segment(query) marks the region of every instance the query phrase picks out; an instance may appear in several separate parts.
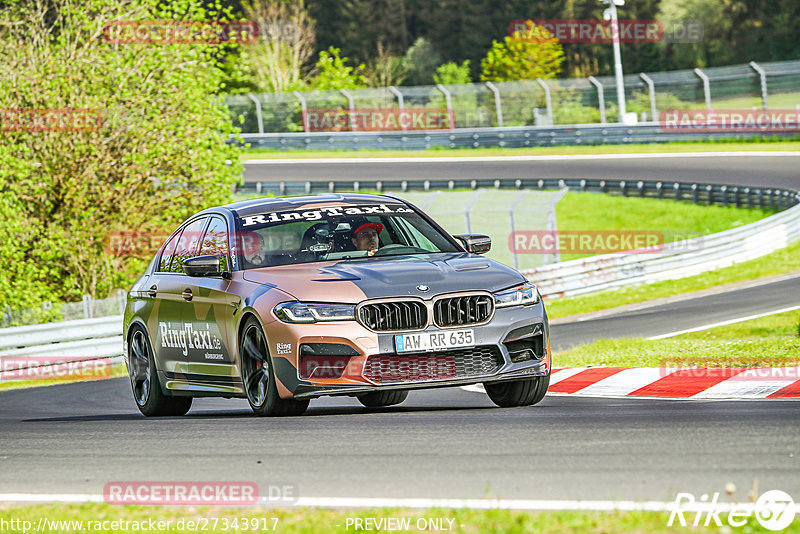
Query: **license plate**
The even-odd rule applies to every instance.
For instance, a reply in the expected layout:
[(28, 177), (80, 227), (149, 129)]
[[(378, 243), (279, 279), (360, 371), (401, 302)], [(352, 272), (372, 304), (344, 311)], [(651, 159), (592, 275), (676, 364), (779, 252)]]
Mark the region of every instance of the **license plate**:
[(471, 328), (467, 330), (456, 330), (407, 334), (399, 334), (395, 336), (395, 340), (396, 352), (414, 352), (447, 350), (452, 348), (467, 347), (474, 346), (474, 332)]

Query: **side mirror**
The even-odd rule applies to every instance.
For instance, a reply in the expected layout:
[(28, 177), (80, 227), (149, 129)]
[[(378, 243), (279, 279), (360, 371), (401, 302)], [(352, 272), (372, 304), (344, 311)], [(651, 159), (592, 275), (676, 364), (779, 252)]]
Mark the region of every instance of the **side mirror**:
[(183, 269), (186, 274), (193, 277), (221, 277), (227, 279), (231, 279), (231, 273), (222, 268), (222, 260), (225, 256), (209, 255), (189, 258), (183, 262)]
[(462, 242), (466, 250), (471, 253), (478, 254), (483, 254), (491, 250), (491, 239), (489, 236), (477, 234), (465, 234), (463, 235), (455, 235), (454, 237)]

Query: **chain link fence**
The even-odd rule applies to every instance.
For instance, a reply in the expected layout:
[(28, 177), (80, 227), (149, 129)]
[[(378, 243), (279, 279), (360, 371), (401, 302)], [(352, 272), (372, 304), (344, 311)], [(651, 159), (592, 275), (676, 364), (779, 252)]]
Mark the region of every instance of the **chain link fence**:
[[(445, 109), (452, 118), (451, 128), (471, 128), (616, 123), (618, 119), (616, 83), (613, 75), (589, 78), (534, 80), (506, 82), (396, 87), (333, 91), (314, 91), (274, 94), (269, 93), (227, 96), (227, 103), (233, 122), (245, 133), (274, 133), (328, 131), (357, 131), (354, 119), (332, 129), (317, 128), (307, 120), (309, 110), (340, 110), (345, 113), (357, 113), (361, 110)], [(797, 109), (800, 104), (800, 60), (767, 63), (750, 63), (730, 66), (665, 72), (629, 74), (624, 76), (627, 109), (637, 113), (642, 122), (658, 121), (660, 112), (670, 110), (715, 109)]]
[(544, 230), (557, 231), (556, 206), (567, 191), (567, 187), (556, 191), (479, 189), (472, 191), (457, 191), (407, 192), (393, 194), (412, 203), (428, 214), (452, 235), (473, 233), (487, 235), (492, 238), (492, 248), (485, 256), (518, 269), (532, 269), (561, 261), (558, 252), (550, 254), (517, 254), (509, 243), (509, 238), (517, 231)]
[(55, 322), (96, 318), (119, 315), (123, 314), (126, 302), (127, 293), (120, 288), (115, 294), (105, 299), (94, 299), (89, 295), (83, 295), (82, 302), (56, 303), (46, 301), (39, 307), (15, 310), (8, 306), (3, 310), (1, 328)]

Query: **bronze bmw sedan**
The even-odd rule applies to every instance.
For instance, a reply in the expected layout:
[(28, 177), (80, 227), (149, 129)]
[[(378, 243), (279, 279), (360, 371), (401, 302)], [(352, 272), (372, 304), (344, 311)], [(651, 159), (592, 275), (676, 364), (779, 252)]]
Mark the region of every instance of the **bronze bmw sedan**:
[(304, 197), (249, 200), (206, 210), (185, 221), (168, 239), (130, 291), (124, 318), (125, 359), (136, 404), (145, 416), (186, 414), (195, 396), (245, 397), (257, 415), (300, 415), (312, 399), (325, 395), (353, 395), (366, 407), (383, 407), (403, 403), (411, 389), (482, 384), (492, 401), (502, 407), (538, 404), (548, 390), (551, 367), (548, 317), (536, 287), (515, 270), (479, 255), (490, 250), (490, 238), (479, 235), (450, 235), (422, 211), (407, 202), (389, 196), (330, 194)]

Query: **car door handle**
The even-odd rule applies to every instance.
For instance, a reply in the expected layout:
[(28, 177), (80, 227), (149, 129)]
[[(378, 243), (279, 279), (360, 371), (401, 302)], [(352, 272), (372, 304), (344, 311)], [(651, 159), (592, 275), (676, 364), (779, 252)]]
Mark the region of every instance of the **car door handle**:
[(183, 298), (187, 301), (191, 301), (193, 297), (193, 294), (191, 290), (191, 289), (186, 288), (182, 293)]
[(151, 298), (155, 298), (157, 295), (157, 284), (156, 286), (155, 284), (151, 286), (147, 292), (148, 294)]

